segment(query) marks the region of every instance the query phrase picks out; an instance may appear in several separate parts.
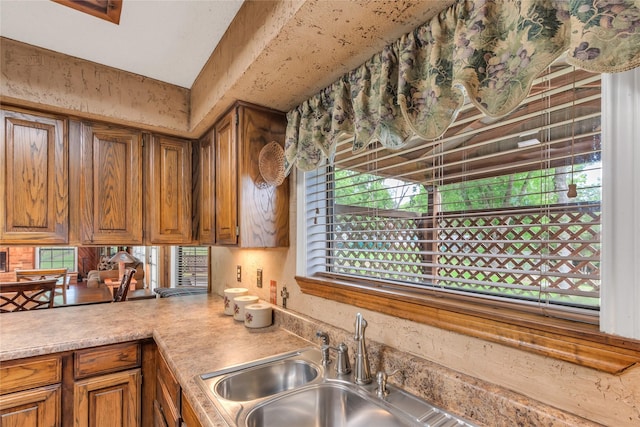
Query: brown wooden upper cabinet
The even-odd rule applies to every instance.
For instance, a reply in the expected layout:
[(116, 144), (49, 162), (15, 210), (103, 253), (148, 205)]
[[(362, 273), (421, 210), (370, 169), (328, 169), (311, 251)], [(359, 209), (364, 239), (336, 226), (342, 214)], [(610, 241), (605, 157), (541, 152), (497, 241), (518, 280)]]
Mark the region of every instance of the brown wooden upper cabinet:
[[(79, 223), (80, 229), (80, 241), (84, 244), (142, 244), (142, 133), (136, 130), (96, 124), (82, 123), (77, 131), (76, 124), (71, 122), (72, 141), (76, 133), (80, 133), (81, 146), (80, 153), (81, 157), (78, 177), (80, 205)], [(75, 168), (71, 175), (75, 176)]]
[(20, 110), (5, 109), (1, 111), (2, 129), (0, 140), (0, 241), (5, 244), (66, 244), (68, 240), (69, 221), (68, 204), (68, 152), (67, 123), (64, 118), (50, 115), (30, 113)]
[(149, 156), (147, 166), (148, 173), (145, 189), (147, 199), (146, 224), (149, 236), (145, 239), (148, 244), (193, 244), (191, 221), (192, 200), (191, 169), (191, 141), (164, 136), (151, 135), (148, 150)]
[(258, 163), (260, 152), (264, 146), (273, 141), (284, 145), (286, 126), (286, 119), (283, 113), (245, 103), (239, 102), (214, 125), (215, 141), (215, 203), (216, 245), (233, 245), (246, 248), (279, 247), (289, 246), (289, 184), (287, 179), (278, 187), (261, 185), (261, 178)]

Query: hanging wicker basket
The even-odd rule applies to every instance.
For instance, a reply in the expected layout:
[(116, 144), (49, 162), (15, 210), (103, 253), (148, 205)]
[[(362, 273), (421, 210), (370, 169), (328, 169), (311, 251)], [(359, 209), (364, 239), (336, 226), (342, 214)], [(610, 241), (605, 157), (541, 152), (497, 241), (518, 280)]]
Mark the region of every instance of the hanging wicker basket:
[(263, 147), (259, 154), (259, 165), (260, 179), (256, 184), (263, 188), (270, 186), (278, 186), (282, 184), (285, 178), (284, 151), (280, 144), (274, 141), (272, 141)]

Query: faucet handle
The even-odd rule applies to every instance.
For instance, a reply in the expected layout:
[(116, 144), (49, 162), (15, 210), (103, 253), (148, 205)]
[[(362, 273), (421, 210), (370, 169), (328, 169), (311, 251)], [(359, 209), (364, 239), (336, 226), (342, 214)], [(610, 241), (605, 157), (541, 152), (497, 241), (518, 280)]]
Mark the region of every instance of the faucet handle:
[(348, 347), (344, 342), (339, 344), (337, 351), (336, 372), (338, 375), (349, 374), (351, 371), (348, 354)]
[(376, 393), (377, 397), (384, 399), (389, 393), (387, 386), (387, 380), (389, 376), (392, 376), (398, 373), (403, 373), (398, 369), (390, 373), (387, 373), (381, 370), (377, 372), (376, 379), (377, 384)]

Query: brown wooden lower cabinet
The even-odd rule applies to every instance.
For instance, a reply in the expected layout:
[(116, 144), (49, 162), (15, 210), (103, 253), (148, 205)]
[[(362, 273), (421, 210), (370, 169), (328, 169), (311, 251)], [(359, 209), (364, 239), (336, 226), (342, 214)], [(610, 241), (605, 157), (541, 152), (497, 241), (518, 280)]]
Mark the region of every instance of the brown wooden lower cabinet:
[(61, 393), (62, 371), (62, 358), (58, 354), (4, 362), (0, 366), (0, 426), (61, 426)]
[[(109, 345), (2, 362), (0, 366), (0, 427), (75, 427), (86, 426), (115, 427), (134, 427), (151, 425), (151, 418), (143, 423), (142, 416), (143, 387), (142, 383), (143, 371), (147, 365), (141, 362), (146, 359), (143, 354), (149, 347), (149, 343), (153, 344), (152, 351), (155, 358), (155, 343), (150, 339)], [(154, 377), (155, 362), (149, 376)]]
[(142, 358), (141, 353), (141, 345), (137, 342), (128, 342), (119, 344), (79, 350), (73, 353), (73, 370), (74, 374), (73, 393), (73, 427), (82, 427), (110, 426), (117, 427), (136, 427), (141, 425), (141, 384), (142, 376), (140, 367)]
[(180, 427), (181, 423), (180, 398), (181, 394), (181, 388), (179, 384), (162, 355), (158, 351), (156, 359), (157, 366), (156, 373), (156, 397), (154, 403), (154, 425), (159, 426)]
[(198, 419), (192, 406), (183, 393), (181, 401), (182, 401), (182, 419), (183, 427), (202, 427), (202, 425)]
[(128, 342), (3, 362), (0, 366), (0, 427), (91, 427), (95, 426), (104, 427), (202, 427), (193, 408), (182, 392), (181, 386), (152, 339)]
[(168, 425), (164, 415), (162, 407), (159, 401), (154, 399), (153, 404), (153, 427), (168, 427)]
[(0, 425), (6, 427), (51, 426), (60, 426), (61, 390), (61, 386), (58, 384), (53, 386), (41, 387), (24, 391), (7, 394), (0, 397)]
[(76, 381), (74, 387), (74, 427), (83, 427), (112, 426), (117, 427), (136, 427), (140, 425), (140, 399), (141, 373), (140, 369), (127, 371)]

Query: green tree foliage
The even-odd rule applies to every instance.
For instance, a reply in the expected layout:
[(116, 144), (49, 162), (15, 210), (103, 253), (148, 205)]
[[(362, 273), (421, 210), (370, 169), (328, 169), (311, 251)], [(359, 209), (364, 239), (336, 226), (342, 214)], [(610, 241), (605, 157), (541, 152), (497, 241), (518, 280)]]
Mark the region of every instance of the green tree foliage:
[[(588, 172), (593, 168), (599, 169), (599, 165), (589, 164), (576, 165), (573, 175), (573, 180), (578, 186), (578, 197), (573, 200), (568, 199), (566, 193), (568, 186), (572, 179), (570, 167), (563, 167), (524, 172), (447, 184), (438, 187), (441, 199), (440, 210), (446, 212), (496, 209), (510, 207), (538, 206), (547, 204), (600, 201), (600, 177), (592, 178)], [(428, 192), (423, 185), (416, 183), (404, 183), (369, 174), (346, 170), (336, 170), (335, 175), (335, 196), (336, 204), (366, 207), (374, 209), (389, 209), (423, 213), (428, 213)]]
[(344, 170), (337, 170), (335, 173), (335, 198), (336, 204), (368, 207), (382, 209), (392, 209), (394, 206), (393, 198), (388, 188), (385, 187), (382, 179), (369, 174), (362, 174), (354, 171)]

